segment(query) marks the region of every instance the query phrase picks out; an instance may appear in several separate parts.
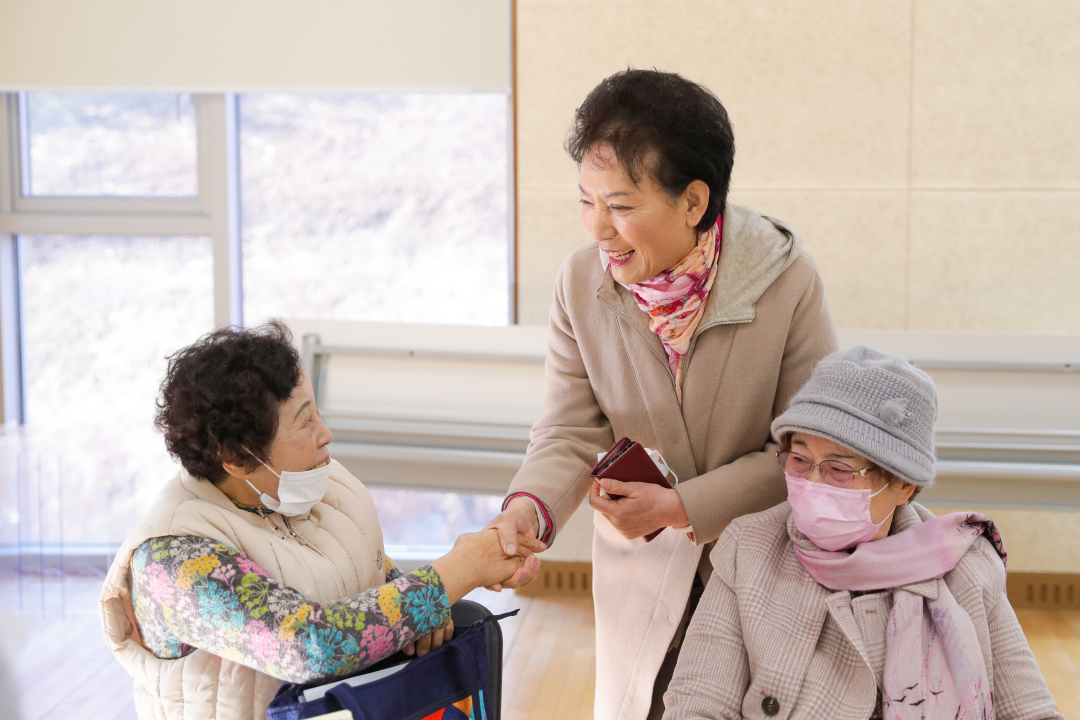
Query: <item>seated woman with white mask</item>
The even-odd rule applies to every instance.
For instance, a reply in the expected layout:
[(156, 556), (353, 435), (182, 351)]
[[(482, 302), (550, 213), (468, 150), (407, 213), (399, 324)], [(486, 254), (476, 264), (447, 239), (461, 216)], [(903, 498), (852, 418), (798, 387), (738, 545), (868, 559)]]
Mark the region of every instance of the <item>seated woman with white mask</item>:
[(261, 718), (281, 682), (310, 683), (350, 675), (400, 650), (421, 655), (451, 638), (450, 606), (474, 588), (500, 583), (511, 588), (537, 572), (538, 561), (531, 553), (545, 547), (534, 538), (520, 537), (516, 556), (505, 556), (495, 529), (461, 535), (448, 555), (404, 575), (384, 553), (382, 531), (370, 494), (362, 484), (328, 455), (331, 433), (323, 423), (288, 329), (276, 322), (251, 330), (224, 328), (171, 356), (156, 419), (170, 453), (180, 461), (183, 470), (167, 484), (117, 554), (102, 592), (103, 626), (112, 651), (135, 679), (136, 704), (141, 718)]
[(731, 522), (711, 554), (714, 572), (687, 631), (680, 657), (665, 699), (665, 720), (692, 718), (827, 718), (843, 720), (919, 718), (953, 720), (1061, 719), (1005, 593), (1005, 551), (992, 519), (979, 513), (954, 513), (937, 517), (911, 499), (934, 480), (937, 395), (931, 378), (903, 359), (862, 346), (825, 357), (770, 430), (781, 446), (777, 457), (786, 477), (789, 501)]

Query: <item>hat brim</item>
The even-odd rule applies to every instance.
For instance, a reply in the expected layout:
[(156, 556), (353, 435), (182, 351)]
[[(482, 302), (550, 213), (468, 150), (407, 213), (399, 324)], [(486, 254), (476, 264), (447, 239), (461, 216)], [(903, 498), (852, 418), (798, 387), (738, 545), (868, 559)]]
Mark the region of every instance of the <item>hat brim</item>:
[(781, 440), (783, 436), (793, 432), (803, 432), (823, 437), (852, 450), (905, 481), (921, 487), (932, 486), (935, 476), (935, 458), (920, 452), (905, 440), (861, 416), (838, 407), (810, 401), (795, 403), (773, 421), (771, 429), (774, 438)]

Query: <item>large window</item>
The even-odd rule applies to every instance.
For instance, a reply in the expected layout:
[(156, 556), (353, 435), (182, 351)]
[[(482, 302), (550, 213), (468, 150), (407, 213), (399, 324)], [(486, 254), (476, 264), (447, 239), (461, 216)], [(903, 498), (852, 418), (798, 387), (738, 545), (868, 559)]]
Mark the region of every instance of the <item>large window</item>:
[[(243, 203), (244, 316), (250, 324), (271, 317), (503, 325), (509, 318), (508, 117), (505, 94), (402, 93), (349, 95), (275, 94), (244, 95), (240, 100), (241, 183)], [(421, 555), (452, 544), (459, 532), (479, 529), (499, 511), (500, 497), (371, 488), (388, 546), (414, 546)]]
[(509, 318), (508, 117), (505, 94), (396, 94), (328, 95), (267, 94), (242, 96), (240, 105), (245, 317), (250, 321), (279, 317), (431, 323), (505, 324)]
[[(177, 469), (152, 421), (167, 357), (214, 328), (281, 318), (296, 328), (362, 320), (500, 325), (511, 320), (512, 255), (510, 114), (511, 3), (469, 0), (444, 7), (346, 5), (304, 15), (289, 7), (267, 26), (286, 27), (292, 16), (308, 28), (286, 43), (274, 42), (240, 11), (191, 30), (171, 16), (188, 10), (152, 2), (135, 13), (94, 6), (95, 28), (45, 12), (20, 12), (7, 26), (5, 87), (51, 89), (47, 92), (0, 93), (0, 404), (0, 610), (38, 614), (24, 653), (13, 662), (24, 718), (83, 716), (135, 717), (130, 680), (102, 644), (97, 604), (101, 578), (119, 544)], [(388, 553), (408, 566), (439, 553), (463, 531), (478, 529), (498, 511), (499, 498), (404, 488), (372, 488)], [(131, 53), (132, 30), (156, 40), (155, 52)], [(0, 640), (19, 640), (22, 621), (8, 618)], [(327, 95), (328, 88), (393, 91)], [(85, 36), (95, 37), (93, 53), (76, 51)], [(187, 92), (117, 92), (124, 89), (191, 89)], [(222, 92), (212, 88), (261, 89), (257, 95)], [(322, 94), (278, 91), (322, 87)], [(34, 43), (44, 27), (53, 43)]]
[[(15, 282), (0, 286), (0, 303), (20, 327), (5, 331), (5, 407), (16, 394), (24, 425), (0, 437), (0, 497), (5, 505), (0, 546), (22, 543), (116, 546), (176, 468), (151, 422), (167, 356), (216, 326), (241, 321), (251, 326), (271, 317), (503, 325), (510, 319), (509, 106), (506, 94), (461, 93), (188, 95), (169, 93), (31, 93), (0, 97), (0, 132), (13, 152), (0, 153), (0, 266)], [(389, 545), (446, 546), (461, 532), (478, 529), (499, 510), (498, 497), (376, 488), (373, 492)]]
[(213, 328), (212, 255), (208, 237), (24, 236), (20, 238), (23, 295), (24, 361), (27, 401), (26, 435), (33, 449), (33, 464), (24, 476), (24, 482), (33, 478), (39, 465), (62, 463), (64, 513), (69, 519), (66, 543), (117, 543), (122, 541), (133, 513), (149, 505), (163, 480), (176, 473), (153, 426), (154, 402), (166, 367), (166, 356)]
[(462, 532), (481, 530), (501, 509), (503, 497), (375, 487), (370, 489), (382, 526), (385, 544), (398, 555), (397, 559), (412, 559), (408, 556), (431, 560), (432, 553), (442, 554)]

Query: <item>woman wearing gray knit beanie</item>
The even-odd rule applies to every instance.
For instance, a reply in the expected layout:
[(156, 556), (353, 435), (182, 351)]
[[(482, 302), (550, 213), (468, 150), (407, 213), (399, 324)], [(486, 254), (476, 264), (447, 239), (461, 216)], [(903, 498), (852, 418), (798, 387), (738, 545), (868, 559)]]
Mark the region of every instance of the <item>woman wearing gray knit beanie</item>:
[(724, 531), (711, 555), (714, 572), (687, 631), (679, 661), (665, 698), (665, 720), (706, 717), (867, 718), (941, 718), (947, 720), (1061, 718), (1005, 594), (1005, 550), (991, 518), (977, 513), (952, 513), (938, 518), (911, 498), (934, 481), (934, 429), (938, 398), (931, 378), (901, 357), (860, 346), (825, 357), (771, 429), (782, 450), (776, 454), (787, 480), (788, 501), (768, 510), (736, 519)]

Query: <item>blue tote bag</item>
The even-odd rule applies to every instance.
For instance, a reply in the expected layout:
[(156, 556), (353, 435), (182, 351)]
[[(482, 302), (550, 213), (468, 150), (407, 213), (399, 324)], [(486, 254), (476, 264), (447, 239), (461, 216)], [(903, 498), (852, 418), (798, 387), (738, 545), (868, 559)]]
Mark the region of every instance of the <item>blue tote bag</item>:
[[(470, 603), (487, 615), (467, 626), (460, 626), (455, 612), (455, 638), (439, 648), (411, 661), (399, 670), (357, 687), (344, 681), (328, 689), (323, 697), (305, 701), (304, 692), (314, 687), (287, 683), (281, 686), (267, 709), (267, 720), (304, 720), (340, 710), (349, 710), (356, 720), (498, 720), (501, 677), (501, 633), (497, 621), (516, 614), (518, 610), (498, 616), (489, 615), (481, 606)], [(404, 657), (400, 653), (367, 669), (357, 677), (378, 672), (399, 664)]]

